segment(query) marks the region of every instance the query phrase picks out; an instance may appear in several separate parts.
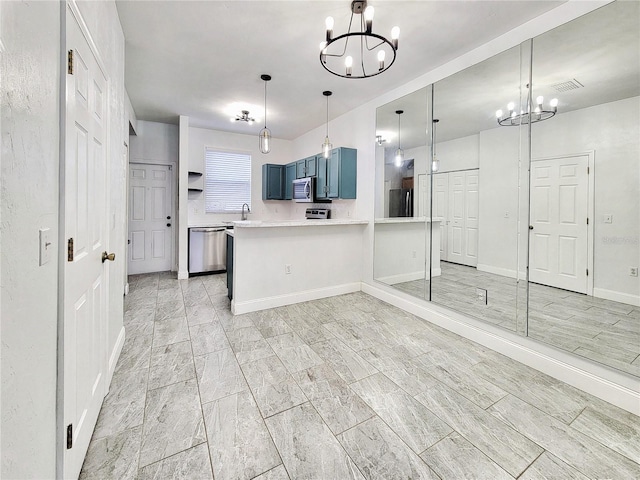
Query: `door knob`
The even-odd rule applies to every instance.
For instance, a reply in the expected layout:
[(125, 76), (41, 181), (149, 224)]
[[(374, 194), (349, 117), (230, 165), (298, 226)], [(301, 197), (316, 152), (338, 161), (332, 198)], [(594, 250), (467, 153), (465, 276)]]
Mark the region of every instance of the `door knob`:
[(171, 223), (167, 223), (166, 225), (167, 227), (171, 227)]
[(169, 220), (171, 219), (171, 216), (167, 216), (166, 219)]
[(115, 253), (110, 253), (109, 255), (106, 251), (102, 253), (102, 263), (103, 263), (108, 260), (110, 261), (114, 261), (115, 259)]
[(529, 230), (533, 230), (534, 229), (533, 225), (529, 225)]

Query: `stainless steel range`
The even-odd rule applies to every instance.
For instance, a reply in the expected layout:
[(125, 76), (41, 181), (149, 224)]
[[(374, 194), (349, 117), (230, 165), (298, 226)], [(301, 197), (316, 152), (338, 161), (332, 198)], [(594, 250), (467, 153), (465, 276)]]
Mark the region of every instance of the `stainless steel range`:
[(329, 219), (331, 210), (326, 208), (307, 208), (305, 214), (305, 218), (310, 219)]

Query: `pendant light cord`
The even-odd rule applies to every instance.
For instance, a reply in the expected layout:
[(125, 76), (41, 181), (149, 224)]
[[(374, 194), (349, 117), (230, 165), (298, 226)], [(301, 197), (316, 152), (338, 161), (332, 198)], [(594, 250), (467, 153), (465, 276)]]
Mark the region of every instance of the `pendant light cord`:
[(327, 104), (326, 107), (326, 137), (328, 137), (328, 124), (329, 110), (328, 112), (329, 106), (329, 97), (327, 94), (326, 99)]
[(267, 107), (266, 109), (267, 101), (267, 82), (265, 79), (264, 84), (265, 91), (264, 102), (264, 128), (266, 128), (267, 122)]
[(398, 114), (398, 149), (401, 149), (401, 143), (400, 138), (401, 140), (400, 133), (400, 120), (401, 114)]

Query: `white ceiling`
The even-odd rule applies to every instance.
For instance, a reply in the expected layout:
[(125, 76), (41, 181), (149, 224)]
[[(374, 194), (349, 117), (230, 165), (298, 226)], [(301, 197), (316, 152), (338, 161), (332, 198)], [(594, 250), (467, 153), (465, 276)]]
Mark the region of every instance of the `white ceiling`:
[[(558, 113), (562, 113), (640, 95), (640, 1), (617, 1), (539, 36), (533, 40), (533, 53), (532, 73), (533, 97), (544, 96), (546, 106), (551, 98), (559, 98)], [(515, 47), (434, 84), (434, 117), (440, 120), (437, 126), (437, 141), (441, 142), (474, 134), (492, 128), (498, 128), (495, 115), (496, 110), (501, 109), (506, 112), (506, 106), (509, 101), (519, 102), (520, 84), (524, 96), (529, 80), (527, 62), (523, 61), (525, 68), (520, 77), (521, 47)], [(427, 109), (431, 102), (427, 101), (428, 89), (426, 88), (378, 108), (377, 121), (378, 129), (393, 131), (387, 148), (396, 148), (397, 115), (393, 112), (400, 108), (405, 110), (402, 126), (402, 146), (406, 149), (426, 144)], [(585, 87), (564, 92), (557, 92), (553, 85), (574, 79), (578, 80)], [(523, 45), (523, 56), (528, 54), (529, 45)]]
[(260, 121), (251, 126), (241, 122), (230, 123), (229, 118), (245, 108), (257, 119), (263, 119), (264, 83), (259, 76), (265, 72), (274, 78), (268, 84), (268, 125), (275, 138), (293, 139), (325, 122), (327, 105), (321, 91), (332, 90), (328, 115), (334, 118), (465, 53), (474, 48), (559, 5), (562, 1), (533, 0), (471, 1), (411, 1), (391, 0), (369, 1), (375, 8), (373, 31), (388, 36), (394, 24), (401, 28), (398, 55), (395, 64), (386, 72), (370, 79), (345, 79), (331, 75), (319, 63), (319, 44), (324, 38), (324, 19), (331, 14), (335, 20), (334, 34), (346, 32), (350, 15), (350, 0), (332, 1), (127, 1), (121, 0), (116, 2), (126, 41), (126, 87), (137, 117), (142, 120), (176, 123), (179, 115), (188, 115), (192, 126), (256, 135), (262, 126)]

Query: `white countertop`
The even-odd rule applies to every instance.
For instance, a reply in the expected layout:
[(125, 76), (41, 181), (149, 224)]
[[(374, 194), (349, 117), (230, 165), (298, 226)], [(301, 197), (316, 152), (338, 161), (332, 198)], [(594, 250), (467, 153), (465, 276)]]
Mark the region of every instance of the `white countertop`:
[(427, 217), (395, 217), (393, 218), (376, 218), (374, 222), (377, 224), (395, 224), (418, 223), (439, 223), (444, 219), (437, 217), (431, 219)]
[(368, 220), (348, 219), (324, 219), (314, 220), (310, 219), (292, 220), (273, 220), (265, 221), (255, 220), (235, 221), (233, 222), (234, 228), (262, 228), (285, 227), (297, 227), (320, 226), (349, 225), (365, 225), (369, 223)]

